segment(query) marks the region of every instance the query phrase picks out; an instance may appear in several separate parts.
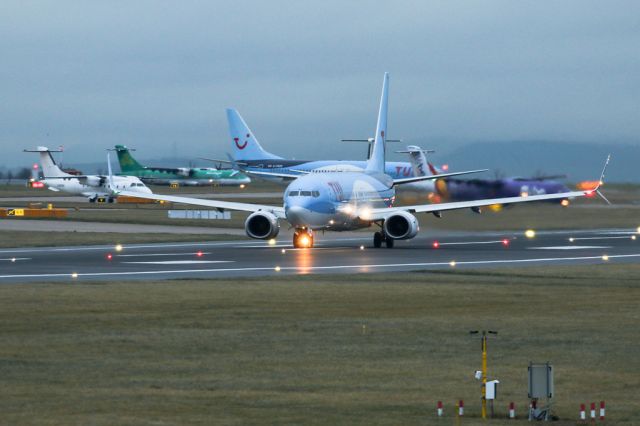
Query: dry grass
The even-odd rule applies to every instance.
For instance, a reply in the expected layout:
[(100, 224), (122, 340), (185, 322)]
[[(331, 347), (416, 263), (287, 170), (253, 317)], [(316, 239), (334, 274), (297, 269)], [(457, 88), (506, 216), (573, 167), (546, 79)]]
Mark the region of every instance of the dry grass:
[(636, 395), (640, 386), (639, 281), (640, 265), (604, 265), (600, 266), (467, 272), (289, 277), (236, 280), (184, 280), (143, 283), (9, 285), (0, 287), (0, 309), (3, 343), (0, 347), (1, 412), (5, 424), (318, 424), (435, 424), (435, 401), (444, 400), (449, 425), (455, 399), (465, 399), (468, 417), (462, 424), (478, 424), (479, 385), (471, 376), (480, 365), (479, 342), (468, 335), (469, 329), (498, 329), (500, 337), (490, 342), (489, 372), (502, 381), (497, 409), (503, 415), (510, 400), (517, 402), (520, 416), (526, 403), (526, 368), (529, 361), (551, 361), (556, 367), (556, 413), (568, 424), (575, 424), (579, 403), (606, 399), (610, 424), (637, 424), (640, 408)]

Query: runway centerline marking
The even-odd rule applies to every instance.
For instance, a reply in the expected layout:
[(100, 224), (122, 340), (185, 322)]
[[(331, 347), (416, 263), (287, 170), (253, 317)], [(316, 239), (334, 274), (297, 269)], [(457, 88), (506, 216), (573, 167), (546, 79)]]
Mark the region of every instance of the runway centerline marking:
[(15, 262), (20, 261), (31, 260), (31, 258), (20, 258), (16, 257), (14, 258), (0, 258), (0, 261), (4, 261)]
[[(452, 245), (469, 245), (490, 244), (504, 244), (504, 239), (500, 240), (486, 241), (484, 241), (452, 242), (439, 242), (439, 246)], [(511, 240), (508, 241), (511, 242)]]
[(597, 237), (573, 237), (572, 239), (573, 241), (580, 240), (596, 240), (617, 239), (630, 239), (630, 236), (634, 234), (630, 234), (626, 236), (617, 236)]
[(165, 261), (136, 261), (122, 262), (128, 264), (144, 264), (167, 265), (176, 265), (197, 264), (204, 264), (227, 263), (234, 263), (234, 261), (227, 261), (205, 260), (169, 260)]
[[(275, 265), (272, 267), (221, 268), (203, 269), (177, 270), (139, 271), (117, 272), (99, 272), (77, 273), (76, 278), (83, 277), (116, 276), (130, 275), (177, 274), (192, 273), (223, 272), (264, 271), (274, 271)], [(379, 268), (417, 267), (440, 266), (451, 268), (451, 261), (443, 262), (401, 263), (379, 264), (342, 265), (324, 266), (307, 266), (303, 267), (295, 266), (284, 266), (280, 267), (280, 271), (299, 271), (306, 272), (318, 270), (358, 269)], [(602, 260), (602, 256), (582, 256), (580, 257), (542, 258), (524, 259), (512, 259), (477, 261), (456, 261), (456, 267), (466, 265), (481, 265), (529, 263), (573, 261)], [(72, 278), (72, 273), (54, 273), (48, 274), (6, 275), (0, 275), (0, 278), (47, 278), (63, 277)], [(617, 255), (609, 255), (607, 260), (631, 258), (640, 258), (640, 253), (635, 254)]]
[(535, 250), (572, 250), (593, 249), (609, 249), (613, 247), (609, 246), (545, 246), (547, 247), (544, 246), (540, 247), (529, 247), (526, 249)]
[(197, 255), (195, 256), (207, 255), (212, 254), (209, 252), (188, 252), (184, 253), (161, 253), (139, 254), (119, 254), (115, 256), (120, 257), (143, 257), (168, 256), (180, 256)]

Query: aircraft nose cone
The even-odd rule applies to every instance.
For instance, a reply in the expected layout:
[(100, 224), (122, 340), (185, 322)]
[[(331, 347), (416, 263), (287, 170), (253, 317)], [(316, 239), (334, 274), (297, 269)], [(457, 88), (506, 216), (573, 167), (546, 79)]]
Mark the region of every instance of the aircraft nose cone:
[(296, 226), (303, 226), (307, 225), (305, 218), (306, 209), (303, 207), (298, 205), (294, 205), (286, 208), (285, 213), (287, 220), (291, 225)]

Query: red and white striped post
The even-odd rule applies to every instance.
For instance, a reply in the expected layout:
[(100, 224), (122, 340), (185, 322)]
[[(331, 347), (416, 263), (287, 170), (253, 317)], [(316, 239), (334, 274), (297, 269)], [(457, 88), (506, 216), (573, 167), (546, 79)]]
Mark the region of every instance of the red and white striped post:
[(463, 400), (460, 400), (458, 406), (458, 416), (463, 417), (464, 415), (464, 404)]
[(600, 420), (603, 421), (605, 420), (605, 401), (601, 401), (600, 404)]
[(514, 402), (510, 402), (509, 407), (509, 418), (511, 419), (515, 419), (515, 406)]
[(586, 411), (585, 404), (580, 404), (580, 419), (581, 421), (585, 421), (586, 419), (586, 414), (585, 409)]
[(443, 413), (443, 405), (442, 401), (437, 401), (437, 415), (438, 417), (442, 417)]
[(595, 421), (596, 417), (596, 406), (595, 402), (591, 402), (590, 407), (590, 419), (593, 421)]

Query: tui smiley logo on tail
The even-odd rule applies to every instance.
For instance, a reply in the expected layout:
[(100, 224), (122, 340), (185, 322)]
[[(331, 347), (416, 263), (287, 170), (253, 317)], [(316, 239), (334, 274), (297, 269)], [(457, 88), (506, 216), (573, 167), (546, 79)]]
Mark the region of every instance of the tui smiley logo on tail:
[(234, 138), (234, 141), (238, 149), (242, 150), (245, 149), (248, 143), (248, 139), (250, 136), (250, 134), (246, 134), (246, 136), (247, 140), (246, 140), (242, 143), (241, 144), (238, 137)]

